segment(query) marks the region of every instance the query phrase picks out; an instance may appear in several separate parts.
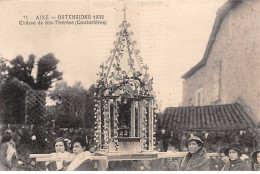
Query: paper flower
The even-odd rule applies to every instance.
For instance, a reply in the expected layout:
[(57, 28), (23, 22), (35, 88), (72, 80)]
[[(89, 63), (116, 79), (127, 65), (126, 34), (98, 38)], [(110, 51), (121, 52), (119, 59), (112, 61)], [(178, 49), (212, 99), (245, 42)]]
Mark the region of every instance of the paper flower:
[(30, 138), (34, 141), (36, 140), (36, 136), (34, 135)]
[(22, 159), (21, 161), (20, 159), (18, 162), (19, 165), (22, 165), (23, 163)]

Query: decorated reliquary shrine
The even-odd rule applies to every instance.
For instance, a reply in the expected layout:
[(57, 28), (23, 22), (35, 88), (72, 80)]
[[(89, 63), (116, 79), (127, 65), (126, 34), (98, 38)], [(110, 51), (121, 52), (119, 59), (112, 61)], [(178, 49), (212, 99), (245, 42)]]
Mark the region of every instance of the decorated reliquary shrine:
[(155, 129), (156, 115), (153, 113), (157, 105), (154, 102), (154, 94), (152, 86), (153, 80), (149, 75), (147, 65), (143, 65), (143, 59), (139, 56), (140, 51), (135, 49), (136, 41), (132, 41), (131, 38), (133, 32), (128, 31), (130, 24), (124, 20), (120, 26), (120, 32), (117, 33), (117, 39), (114, 43), (114, 49), (111, 50), (111, 56), (101, 65), (96, 86), (95, 101), (95, 116), (96, 120), (95, 125), (95, 140), (97, 150), (103, 150), (107, 152), (134, 153), (149, 151), (153, 151), (155, 140), (154, 135), (156, 130)]

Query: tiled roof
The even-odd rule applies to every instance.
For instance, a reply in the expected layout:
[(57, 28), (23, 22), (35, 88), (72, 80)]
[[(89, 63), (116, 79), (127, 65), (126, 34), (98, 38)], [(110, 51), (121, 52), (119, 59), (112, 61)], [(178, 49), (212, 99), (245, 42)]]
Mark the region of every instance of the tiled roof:
[(186, 79), (194, 74), (194, 73), (205, 65), (207, 60), (210, 53), (215, 40), (216, 40), (217, 34), (219, 30), (223, 20), (230, 10), (237, 6), (243, 0), (229, 0), (218, 10), (217, 14), (213, 28), (208, 42), (207, 45), (204, 55), (201, 61), (198, 63), (182, 76), (183, 79)]
[(195, 106), (187, 107), (170, 107), (166, 108), (163, 114), (162, 124), (161, 125), (163, 129), (172, 130), (179, 130), (194, 131), (199, 130), (203, 131), (204, 130), (210, 131), (233, 130), (237, 130), (249, 128), (254, 126), (253, 122), (246, 112), (245, 112), (240, 104), (237, 103), (233, 104), (220, 105), (208, 106), (203, 106), (193, 107)]

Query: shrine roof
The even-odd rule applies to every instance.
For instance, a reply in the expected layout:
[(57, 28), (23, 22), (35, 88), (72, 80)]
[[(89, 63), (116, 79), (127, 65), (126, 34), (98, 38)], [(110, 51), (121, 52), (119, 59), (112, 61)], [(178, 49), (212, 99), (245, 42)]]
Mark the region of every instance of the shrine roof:
[(242, 106), (238, 103), (233, 104), (217, 105), (211, 106), (213, 105), (207, 106), (201, 106), (193, 107), (195, 106), (187, 107), (170, 107), (166, 108), (163, 114), (162, 123), (162, 129), (173, 130), (197, 131), (204, 131), (202, 130), (213, 131), (233, 130), (237, 130), (246, 129), (252, 127), (254, 127), (254, 123), (249, 116), (244, 110)]

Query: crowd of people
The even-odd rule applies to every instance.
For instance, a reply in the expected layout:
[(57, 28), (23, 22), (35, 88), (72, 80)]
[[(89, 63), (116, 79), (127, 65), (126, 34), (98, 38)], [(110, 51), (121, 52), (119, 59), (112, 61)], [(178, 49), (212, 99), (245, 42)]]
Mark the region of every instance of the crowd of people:
[[(200, 138), (196, 136), (191, 136), (188, 140), (185, 145), (188, 150), (186, 157), (180, 162), (178, 158), (174, 158), (169, 160), (169, 162), (163, 164), (167, 170), (186, 171), (209, 171), (213, 170), (230, 171), (247, 171), (251, 170), (255, 171), (259, 171), (260, 157), (260, 151), (257, 151), (252, 154), (251, 165), (248, 163), (248, 159), (242, 159), (242, 152), (239, 144), (231, 144), (226, 147), (224, 147), (220, 150), (219, 159), (217, 162), (213, 162), (212, 158), (210, 158), (204, 147), (204, 143)], [(168, 151), (176, 152), (176, 149), (174, 143), (169, 143)], [(217, 164), (214, 166), (212, 165)]]
[(0, 128), (1, 133), (0, 136), (0, 145), (5, 143), (2, 143), (5, 139), (8, 132), (12, 135), (11, 141), (16, 150), (16, 152), (18, 159), (18, 163), (13, 163), (14, 165), (9, 169), (16, 171), (16, 170), (23, 171), (36, 171), (34, 170), (40, 171), (45, 170), (46, 167), (44, 163), (40, 162), (36, 162), (36, 159), (30, 158), (30, 154), (49, 154), (55, 152), (55, 149), (53, 143), (57, 137), (63, 137), (67, 143), (66, 151), (71, 152), (71, 141), (78, 137), (82, 139), (87, 142), (87, 146), (92, 147), (94, 146), (93, 137), (94, 134), (91, 132), (95, 131), (91, 129), (73, 128), (39, 128), (38, 132), (34, 127), (26, 125), (5, 125)]
[[(59, 137), (54, 140), (53, 146), (55, 150), (55, 153), (50, 153), (55, 156), (60, 158), (60, 160), (52, 161), (46, 161), (44, 170), (49, 171), (77, 171), (94, 170), (94, 163), (90, 159), (90, 154), (87, 143), (86, 139), (77, 136), (71, 144), (70, 141), (71, 140)], [(16, 148), (16, 144), (12, 137), (12, 132), (8, 129), (4, 134), (2, 138), (0, 150), (0, 171), (6, 171), (10, 170), (14, 171), (18, 170), (19, 165), (22, 165), (22, 161), (17, 153)], [(37, 161), (32, 161), (33, 164)]]
[[(199, 136), (191, 136), (184, 145), (188, 151), (185, 158), (166, 158), (149, 161), (129, 161), (109, 162), (106, 170), (149, 170), (184, 171), (209, 171), (213, 170), (212, 165), (216, 170), (227, 171), (247, 171), (251, 170), (256, 171), (260, 171), (260, 149), (251, 154), (250, 162), (242, 158), (243, 154), (240, 148), (239, 144), (231, 144), (226, 147), (224, 147), (220, 150), (218, 160), (214, 157), (210, 157), (204, 147), (204, 143)], [(81, 171), (98, 170), (98, 161), (91, 160), (91, 154), (96, 150), (90, 148), (88, 139), (81, 136), (74, 138), (72, 142), (65, 137), (61, 137), (55, 138), (52, 142), (53, 150), (51, 154), (54, 155), (56, 160), (47, 160), (40, 169), (34, 168), (32, 170), (61, 171)], [(19, 170), (19, 168), (23, 163), (16, 148), (16, 143), (13, 138), (12, 131), (10, 130), (6, 130), (1, 140), (0, 155), (0, 170)], [(174, 142), (170, 140), (167, 143), (167, 152), (171, 153), (178, 151)], [(31, 161), (35, 165), (39, 162)], [(131, 169), (131, 165), (136, 167)], [(30, 170), (28, 167), (27, 170)]]

